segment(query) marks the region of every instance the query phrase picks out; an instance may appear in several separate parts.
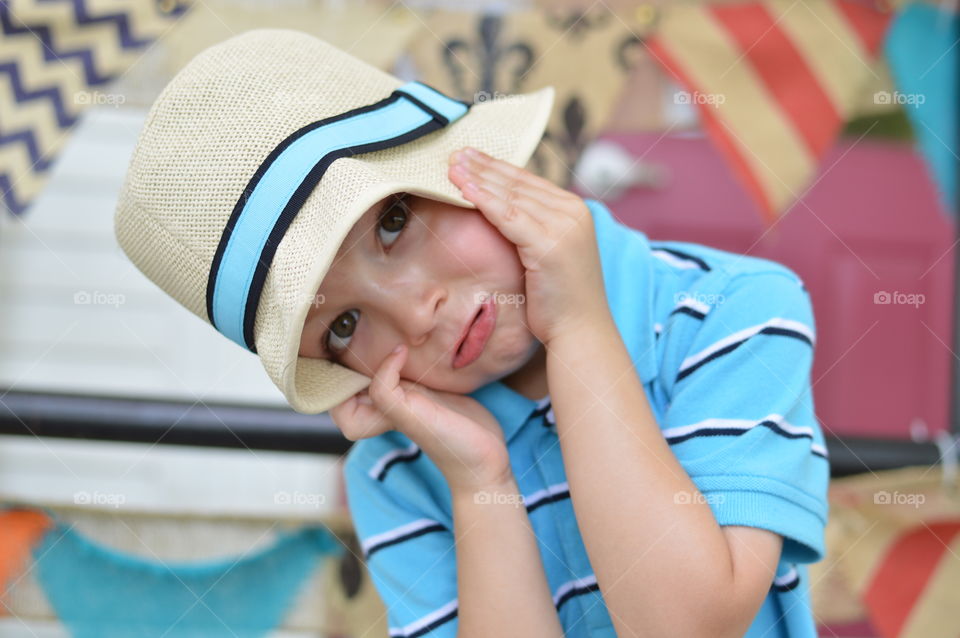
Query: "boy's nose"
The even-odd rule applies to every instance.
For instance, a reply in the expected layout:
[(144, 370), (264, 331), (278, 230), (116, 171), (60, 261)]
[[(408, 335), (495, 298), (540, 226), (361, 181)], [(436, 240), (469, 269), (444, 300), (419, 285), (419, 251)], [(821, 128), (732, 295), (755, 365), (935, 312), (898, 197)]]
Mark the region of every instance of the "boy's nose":
[(401, 295), (393, 305), (395, 320), (401, 332), (406, 338), (411, 348), (423, 345), (433, 333), (439, 319), (439, 311), (446, 296), (442, 288), (435, 286), (428, 286), (417, 292), (407, 290), (412, 294)]

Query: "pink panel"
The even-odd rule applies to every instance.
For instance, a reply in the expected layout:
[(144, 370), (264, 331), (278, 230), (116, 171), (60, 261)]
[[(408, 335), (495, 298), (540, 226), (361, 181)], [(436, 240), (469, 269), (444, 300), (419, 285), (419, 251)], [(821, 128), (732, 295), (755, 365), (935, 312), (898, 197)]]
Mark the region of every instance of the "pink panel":
[[(947, 427), (948, 418), (953, 272), (953, 226), (940, 208), (931, 181), (919, 156), (906, 144), (844, 139), (828, 154), (815, 181), (781, 221), (765, 232), (759, 213), (709, 142), (703, 137), (663, 137), (651, 134), (607, 135), (639, 157), (665, 166), (671, 182), (662, 190), (631, 189), (618, 200), (601, 197), (619, 219), (654, 238), (692, 241), (772, 259), (792, 267), (811, 289), (819, 337), (813, 372), (815, 407), (825, 431), (840, 435), (907, 436), (912, 420), (922, 419), (933, 434)], [(923, 294), (923, 304), (875, 303), (876, 293)]]

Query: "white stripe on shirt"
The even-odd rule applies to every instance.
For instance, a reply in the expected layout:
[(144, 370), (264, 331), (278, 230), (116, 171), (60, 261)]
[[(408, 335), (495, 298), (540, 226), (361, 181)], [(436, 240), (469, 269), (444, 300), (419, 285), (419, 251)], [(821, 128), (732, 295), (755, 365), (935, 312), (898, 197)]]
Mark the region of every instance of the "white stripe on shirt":
[(395, 458), (402, 456), (408, 456), (416, 453), (419, 449), (416, 443), (412, 443), (404, 449), (395, 449), (381, 456), (368, 471), (370, 477), (377, 480), (384, 467)]
[(564, 482), (552, 485), (551, 485), (546, 488), (534, 492), (528, 496), (523, 496), (525, 507), (529, 509), (538, 503), (555, 495), (569, 490), (568, 482)]
[(440, 608), (401, 628), (393, 627), (389, 628), (389, 634), (392, 638), (396, 637), (398, 638), (412, 635), (443, 617), (458, 609), (458, 599), (455, 598)]
[(766, 422), (774, 422), (777, 427), (788, 434), (811, 439), (811, 451), (828, 459), (828, 454), (825, 446), (819, 444), (814, 441), (814, 433), (812, 428), (808, 426), (798, 426), (790, 423), (780, 414), (770, 414), (758, 420), (709, 418), (693, 424), (668, 428), (662, 430), (665, 439), (682, 438), (700, 431), (730, 429), (736, 429), (745, 432)]
[(712, 307), (692, 297), (685, 297), (682, 301), (676, 304), (671, 313), (675, 312), (679, 309), (685, 307), (696, 311), (704, 315), (708, 314)]
[(679, 373), (693, 366), (714, 353), (734, 343), (743, 341), (755, 335), (765, 328), (770, 327), (782, 328), (796, 331), (807, 337), (811, 343), (815, 342), (815, 336), (808, 326), (798, 321), (775, 317), (765, 322), (736, 332), (714, 343), (697, 353), (686, 358), (681, 364)]
[(662, 431), (665, 438), (681, 437), (700, 430), (723, 429), (739, 429), (745, 431), (757, 426), (765, 421), (772, 421), (785, 431), (791, 434), (802, 435), (813, 437), (813, 431), (811, 427), (793, 425), (786, 421), (782, 415), (776, 414), (770, 414), (760, 419), (732, 419), (710, 418), (696, 423), (664, 429)]
[(434, 525), (441, 524), (439, 521), (425, 518), (421, 518), (384, 532), (372, 536), (362, 541), (361, 545), (365, 555), (369, 553), (370, 548), (382, 544), (411, 533)]
[(778, 586), (782, 586), (790, 582), (794, 579), (798, 577), (798, 575), (795, 568), (791, 566), (788, 572), (774, 579), (774, 584)]
[(592, 586), (598, 584), (594, 574), (590, 574), (590, 575), (574, 580), (566, 582), (557, 589), (553, 596), (553, 601), (555, 606), (559, 603), (560, 599), (570, 591), (584, 587)]
[(702, 267), (699, 264), (693, 261), (680, 258), (670, 253), (660, 249), (651, 249), (651, 255), (658, 258), (672, 266), (681, 269), (698, 269)]

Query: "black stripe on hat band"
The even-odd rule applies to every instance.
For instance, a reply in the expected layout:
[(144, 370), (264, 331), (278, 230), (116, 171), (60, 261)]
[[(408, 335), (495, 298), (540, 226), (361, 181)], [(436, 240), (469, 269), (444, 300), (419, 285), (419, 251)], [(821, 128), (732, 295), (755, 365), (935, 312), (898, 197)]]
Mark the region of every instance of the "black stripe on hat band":
[[(209, 320), (215, 327), (214, 312), (214, 295), (217, 278), (226, 248), (247, 202), (263, 176), (276, 159), (296, 140), (320, 127), (386, 107), (402, 98), (415, 104), (433, 119), (422, 125), (394, 137), (333, 150), (320, 157), (287, 201), (277, 219), (256, 262), (243, 313), (243, 344), (252, 352), (257, 353), (254, 341), (254, 325), (256, 312), (268, 272), (280, 243), (296, 216), (330, 165), (339, 158), (386, 149), (409, 142), (446, 126), (450, 120), (417, 98), (398, 89), (382, 100), (308, 124), (288, 136), (271, 151), (254, 173), (239, 197), (226, 224), (214, 255), (208, 277), (206, 293), (206, 308)], [(456, 100), (469, 109), (472, 104)]]

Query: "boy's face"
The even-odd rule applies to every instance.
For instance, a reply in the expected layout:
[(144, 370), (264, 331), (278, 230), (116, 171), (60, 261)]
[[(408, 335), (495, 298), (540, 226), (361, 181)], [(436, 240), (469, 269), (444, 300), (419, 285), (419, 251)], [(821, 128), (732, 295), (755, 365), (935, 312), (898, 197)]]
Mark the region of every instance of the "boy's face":
[(366, 212), (349, 231), (317, 292), (317, 302), (310, 307), (303, 329), (299, 352), (301, 356), (330, 359), (371, 377), (393, 348), (403, 342), (409, 351), (400, 377), (440, 390), (464, 394), (515, 371), (529, 361), (540, 345), (527, 327), (523, 303), (497, 303), (495, 326), (478, 358), (464, 367), (452, 368), (459, 338), (477, 313), (485, 295), (497, 295), (496, 299), (523, 299), (524, 271), (516, 249), (479, 211), (403, 193), (388, 196)]

